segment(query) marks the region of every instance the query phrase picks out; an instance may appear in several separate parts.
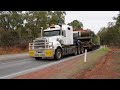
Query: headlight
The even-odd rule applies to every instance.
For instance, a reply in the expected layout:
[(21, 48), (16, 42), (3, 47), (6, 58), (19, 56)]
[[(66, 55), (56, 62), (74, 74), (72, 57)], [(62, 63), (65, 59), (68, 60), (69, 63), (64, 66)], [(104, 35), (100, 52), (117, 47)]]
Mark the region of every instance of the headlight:
[(49, 45), (50, 50), (51, 48), (55, 48), (51, 45)]
[(34, 43), (29, 43), (29, 50), (33, 50), (34, 49), (33, 44)]
[(49, 48), (54, 48), (51, 42), (49, 45)]

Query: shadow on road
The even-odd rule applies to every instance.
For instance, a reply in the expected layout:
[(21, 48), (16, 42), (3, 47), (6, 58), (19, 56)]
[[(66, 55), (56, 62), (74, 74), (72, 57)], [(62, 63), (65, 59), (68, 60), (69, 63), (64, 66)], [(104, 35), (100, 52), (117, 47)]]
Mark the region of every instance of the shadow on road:
[[(50, 61), (48, 62), (53, 61), (58, 61), (60, 60), (56, 60), (51, 58), (43, 58), (45, 59), (35, 60), (34, 58), (34, 61)], [(100, 48), (100, 45), (96, 45), (94, 46), (92, 51), (93, 51)], [(69, 58), (74, 56), (72, 55), (65, 55), (65, 57), (64, 55), (62, 59), (64, 59)], [(91, 52), (91, 50), (88, 50), (88, 52)]]

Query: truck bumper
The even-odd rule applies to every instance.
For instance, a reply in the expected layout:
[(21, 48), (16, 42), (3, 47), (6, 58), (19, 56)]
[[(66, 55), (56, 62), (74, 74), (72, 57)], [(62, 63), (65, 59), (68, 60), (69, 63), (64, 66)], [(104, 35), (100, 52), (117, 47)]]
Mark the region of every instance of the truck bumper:
[(29, 56), (32, 57), (36, 57), (49, 58), (54, 57), (54, 50), (52, 49), (45, 49), (43, 50), (29, 50)]

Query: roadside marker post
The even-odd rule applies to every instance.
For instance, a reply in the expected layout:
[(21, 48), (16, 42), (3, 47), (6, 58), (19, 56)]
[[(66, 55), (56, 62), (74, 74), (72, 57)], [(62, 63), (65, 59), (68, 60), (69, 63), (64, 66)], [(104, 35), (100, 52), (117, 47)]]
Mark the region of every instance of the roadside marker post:
[(86, 62), (87, 54), (87, 49), (85, 49), (84, 61), (85, 62)]

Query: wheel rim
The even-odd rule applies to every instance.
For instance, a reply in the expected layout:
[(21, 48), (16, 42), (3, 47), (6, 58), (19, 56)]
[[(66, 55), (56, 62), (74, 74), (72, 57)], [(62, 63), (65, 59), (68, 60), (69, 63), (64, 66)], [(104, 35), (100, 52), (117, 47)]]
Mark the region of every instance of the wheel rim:
[(84, 48), (82, 48), (82, 53), (84, 53)]
[(75, 55), (77, 55), (77, 49), (75, 49)]
[(77, 53), (79, 56), (80, 52), (80, 48), (77, 49)]
[(80, 47), (78, 53), (80, 54)]
[(58, 59), (62, 58), (61, 57), (61, 50), (58, 50), (57, 55)]

